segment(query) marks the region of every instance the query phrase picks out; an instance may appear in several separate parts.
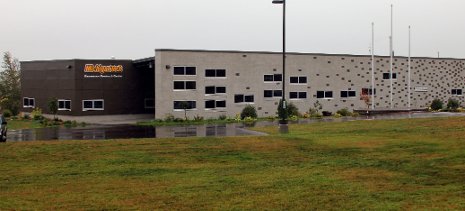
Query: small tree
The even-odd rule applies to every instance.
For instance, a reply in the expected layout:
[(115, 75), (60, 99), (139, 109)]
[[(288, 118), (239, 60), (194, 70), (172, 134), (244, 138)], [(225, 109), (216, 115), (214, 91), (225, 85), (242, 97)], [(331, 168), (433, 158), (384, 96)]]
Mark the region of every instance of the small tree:
[(431, 106), (430, 106), (432, 110), (437, 111), (441, 110), (442, 108), (443, 110), (443, 106), (444, 106), (442, 101), (439, 99), (434, 99), (431, 104)]
[(361, 100), (363, 100), (367, 107), (367, 109), (369, 109), (371, 104), (371, 99), (369, 95), (367, 94), (362, 93), (360, 96)]
[(242, 120), (243, 119), (244, 119), (248, 117), (255, 118), (257, 118), (258, 117), (255, 107), (251, 105), (246, 105), (242, 111), (240, 115)]
[(460, 106), (460, 102), (458, 100), (454, 99), (449, 99), (447, 105), (447, 109), (450, 111), (457, 111), (457, 110)]
[(295, 104), (291, 103), (289, 103), (287, 107), (288, 116), (300, 116), (300, 114), (299, 110)]
[(11, 111), (14, 115), (18, 115), (21, 101), (20, 72), (20, 65), (18, 60), (14, 58), (9, 52), (5, 52), (3, 56), (3, 63), (2, 65), (3, 71), (0, 71), (0, 95), (2, 99), (1, 102), (1, 106), (3, 109), (7, 109)]
[(185, 119), (186, 121), (188, 120), (187, 113), (188, 108), (189, 110), (189, 105), (186, 101), (182, 101), (180, 104), (181, 107), (184, 111), (185, 115)]
[(49, 100), (48, 105), (49, 112), (54, 115), (54, 119), (56, 119), (56, 115), (58, 112), (58, 100), (56, 98), (52, 98), (54, 99)]

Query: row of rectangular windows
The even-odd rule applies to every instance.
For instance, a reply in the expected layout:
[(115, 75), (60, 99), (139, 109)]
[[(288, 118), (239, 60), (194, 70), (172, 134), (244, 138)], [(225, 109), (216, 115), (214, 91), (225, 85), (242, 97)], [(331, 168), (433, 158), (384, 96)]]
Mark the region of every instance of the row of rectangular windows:
[[(173, 74), (176, 75), (188, 75), (193, 76), (197, 75), (196, 67), (188, 67), (178, 66), (173, 68)], [(205, 72), (205, 77), (226, 77), (226, 70), (224, 69), (206, 69)], [(264, 75), (264, 81), (267, 82), (281, 82), (283, 79), (282, 74), (266, 74), (268, 75)], [(294, 77), (290, 77), (290, 83), (293, 84), (306, 84), (307, 82), (307, 77), (305, 76), (292, 76)], [(389, 73), (383, 73), (383, 79), (391, 79), (391, 74)], [(397, 73), (392, 73), (392, 79), (397, 79)]]
[[(103, 99), (99, 99), (97, 100), (84, 100), (82, 101), (82, 105), (83, 111), (93, 111), (104, 110), (104, 101)], [(57, 100), (58, 106), (58, 110), (61, 111), (71, 111), (71, 100), (63, 99), (59, 99)], [(23, 108), (35, 108), (35, 98), (25, 97), (23, 99)], [(154, 99), (152, 99), (146, 98), (148, 99), (144, 99), (144, 104), (145, 108), (154, 108), (155, 106)]]

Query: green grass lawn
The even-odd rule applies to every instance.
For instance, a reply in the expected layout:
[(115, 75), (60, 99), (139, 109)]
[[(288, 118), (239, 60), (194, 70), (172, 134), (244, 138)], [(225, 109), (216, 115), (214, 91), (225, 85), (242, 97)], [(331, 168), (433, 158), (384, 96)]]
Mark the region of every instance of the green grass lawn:
[(271, 136), (255, 137), (155, 139), (92, 141), (81, 141), (13, 143), (0, 144), (0, 210), (20, 209), (61, 210), (103, 209), (182, 210), (188, 209), (203, 210), (240, 210), (244, 209), (299, 210), (327, 209), (338, 210), (432, 210), (465, 210), (465, 118), (443, 118), (439, 119), (424, 119), (381, 121), (360, 121), (341, 123), (321, 123), (305, 125), (291, 125), (289, 135), (276, 134), (277, 127), (257, 128)]
[(44, 128), (43, 127), (43, 126), (39, 121), (35, 120), (30, 120), (24, 119), (18, 120), (20, 119), (16, 119), (14, 120), (8, 120), (8, 126), (7, 124), (8, 129), (14, 130), (23, 129)]

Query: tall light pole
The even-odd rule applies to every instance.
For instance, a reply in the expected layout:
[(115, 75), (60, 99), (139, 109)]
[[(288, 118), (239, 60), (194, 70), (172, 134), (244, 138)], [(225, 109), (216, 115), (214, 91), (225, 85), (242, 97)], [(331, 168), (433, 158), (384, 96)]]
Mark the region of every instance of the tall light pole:
[(408, 107), (410, 110), (411, 106), (411, 26), (408, 27), (409, 31), (409, 35), (408, 33), (409, 39), (408, 37), (409, 42), (408, 57)]
[(371, 48), (372, 58), (371, 56), (372, 62), (371, 60), (372, 65), (371, 69), (372, 69), (371, 89), (371, 99), (372, 103), (371, 108), (373, 111), (375, 107), (375, 79), (374, 75), (375, 63), (375, 59), (374, 55), (375, 47), (375, 28), (374, 30), (375, 25), (376, 24), (372, 23), (372, 44)]
[[(285, 96), (286, 96), (285, 86), (286, 80), (286, 53), (286, 0), (273, 0), (272, 3), (275, 4), (282, 4), (283, 6), (283, 50), (282, 55), (283, 63), (282, 92), (282, 107), (283, 111), (287, 111), (286, 110), (287, 105)], [(281, 125), (283, 125), (287, 126), (287, 112), (281, 112), (284, 114), (280, 117), (282, 118), (280, 122)]]
[(393, 65), (394, 49), (393, 44), (394, 40), (393, 35), (393, 5), (391, 5), (391, 28), (390, 45), (390, 74), (389, 72), (390, 78), (390, 107), (392, 110), (393, 106)]

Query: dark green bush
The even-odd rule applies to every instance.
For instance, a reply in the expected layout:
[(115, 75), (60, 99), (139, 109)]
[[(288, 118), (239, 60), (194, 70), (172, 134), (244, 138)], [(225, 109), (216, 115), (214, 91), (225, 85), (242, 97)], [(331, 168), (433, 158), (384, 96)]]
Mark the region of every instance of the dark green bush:
[(447, 109), (450, 111), (457, 111), (457, 110), (460, 106), (460, 102), (458, 100), (454, 99), (449, 99), (447, 105)]
[(289, 103), (287, 106), (287, 109), (288, 117), (291, 116), (293, 116), (297, 117), (301, 116), (298, 109), (293, 103)]
[(12, 113), (9, 109), (5, 109), (3, 112), (3, 116), (6, 118), (10, 118), (13, 114)]
[(343, 109), (338, 110), (336, 113), (342, 116), (351, 116), (352, 114), (347, 108), (343, 108)]
[(443, 109), (443, 103), (440, 99), (436, 99), (432, 101), (431, 105), (431, 109), (435, 111), (437, 111)]
[(257, 113), (255, 107), (251, 105), (247, 105), (246, 108), (245, 106), (241, 113), (241, 118), (242, 120), (246, 118), (246, 117), (257, 118)]

